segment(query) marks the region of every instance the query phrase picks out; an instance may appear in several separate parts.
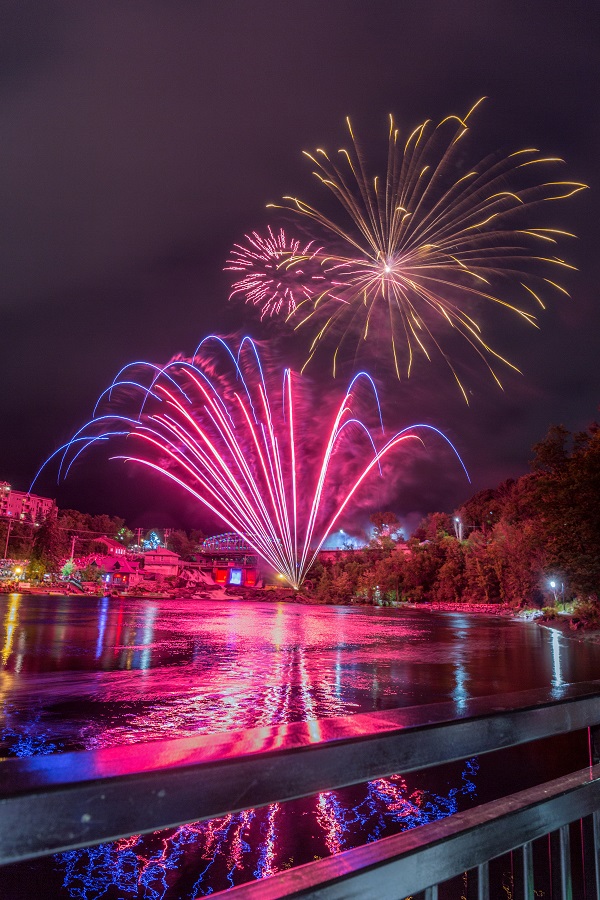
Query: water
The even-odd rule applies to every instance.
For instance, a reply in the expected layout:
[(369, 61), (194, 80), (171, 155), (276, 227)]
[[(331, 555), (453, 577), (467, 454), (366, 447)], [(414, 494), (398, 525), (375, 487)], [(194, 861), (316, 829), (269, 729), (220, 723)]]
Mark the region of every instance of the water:
[[(554, 631), (501, 618), (369, 608), (317, 607), (235, 601), (161, 601), (0, 595), (1, 699), (0, 754), (24, 756), (221, 731), (448, 700), (460, 710), (467, 698), (551, 685), (558, 697), (563, 683), (600, 677), (599, 648), (569, 641)], [(136, 838), (4, 870), (2, 896), (8, 900), (36, 896), (41, 877), (52, 896), (88, 900), (143, 897), (159, 900), (199, 896), (440, 817), (524, 785), (559, 773), (562, 755), (570, 758), (566, 770), (575, 768), (578, 749), (557, 744), (520, 765), (497, 766), (488, 758), (445, 767), (443, 772), (415, 773), (311, 798)]]

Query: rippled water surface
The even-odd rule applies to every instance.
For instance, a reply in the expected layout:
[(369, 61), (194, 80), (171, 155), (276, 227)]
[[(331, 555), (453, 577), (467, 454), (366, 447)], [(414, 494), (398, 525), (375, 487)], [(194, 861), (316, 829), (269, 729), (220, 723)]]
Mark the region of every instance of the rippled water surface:
[[(538, 625), (461, 614), (365, 608), (317, 607), (237, 601), (160, 601), (0, 595), (2, 634), (0, 753), (21, 756), (228, 730), (448, 700), (460, 708), (468, 697), (546, 686), (600, 677), (599, 648), (572, 642)], [(6, 870), (6, 898), (30, 897), (42, 876), (55, 896), (89, 900), (142, 897), (157, 900), (200, 896), (448, 814), (488, 795), (491, 775), (474, 760), (436, 772), (374, 781), (369, 785), (170, 830), (145, 839), (135, 838)]]

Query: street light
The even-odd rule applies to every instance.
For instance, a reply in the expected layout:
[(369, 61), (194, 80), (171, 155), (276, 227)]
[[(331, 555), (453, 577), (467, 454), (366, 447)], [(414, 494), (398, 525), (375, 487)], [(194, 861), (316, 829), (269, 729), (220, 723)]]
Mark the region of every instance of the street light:
[(560, 592), (561, 598), (561, 604), (564, 610), (565, 606), (564, 589), (564, 582), (559, 582), (553, 578), (548, 581), (549, 586), (552, 591), (554, 598), (555, 605), (559, 604), (558, 603), (558, 596)]

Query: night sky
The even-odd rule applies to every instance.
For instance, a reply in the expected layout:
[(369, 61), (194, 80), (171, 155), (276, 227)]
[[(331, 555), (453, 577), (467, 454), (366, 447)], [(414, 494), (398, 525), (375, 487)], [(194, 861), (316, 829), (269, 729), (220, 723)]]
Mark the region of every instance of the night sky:
[[(317, 201), (321, 194), (300, 151), (322, 146), (335, 150), (347, 142), (344, 121), (349, 114), (376, 171), (385, 165), (388, 114), (392, 112), (405, 135), (425, 119), (466, 112), (481, 95), (489, 97), (473, 124), (473, 157), (530, 146), (567, 159), (560, 176), (588, 183), (591, 189), (555, 207), (553, 222), (579, 236), (557, 250), (580, 269), (563, 277), (572, 298), (552, 293), (538, 332), (509, 315), (482, 313), (491, 342), (521, 368), (523, 375), (505, 372), (503, 393), (477, 364), (469, 375), (470, 404), (467, 408), (443, 363), (435, 361), (407, 382), (384, 376), (379, 380), (389, 429), (420, 421), (436, 424), (457, 444), (473, 478), (469, 486), (449, 456), (432, 446), (430, 458), (408, 466), (390, 498), (374, 487), (374, 505), (387, 504), (410, 522), (434, 508), (452, 511), (475, 491), (526, 472), (532, 445), (556, 422), (578, 431), (595, 419), (600, 398), (599, 207), (598, 199), (600, 40), (595, 4), (585, 0), (464, 0), (339, 0), (92, 3), (4, 2), (0, 26), (0, 66), (2, 231), (0, 241), (0, 479), (25, 490), (41, 462), (90, 416), (95, 400), (121, 366), (137, 358), (163, 363), (179, 352), (191, 352), (206, 333), (248, 333), (268, 339), (280, 363), (296, 363), (293, 344), (259, 322), (247, 306), (227, 302), (232, 275), (222, 271), (232, 245), (248, 231), (277, 221), (264, 207), (289, 193)], [(96, 454), (57, 488), (53, 469), (38, 480), (36, 491), (56, 498), (60, 506), (126, 516), (130, 525), (202, 525), (206, 518), (183, 496)], [(344, 387), (318, 366), (309, 373), (322, 396)]]

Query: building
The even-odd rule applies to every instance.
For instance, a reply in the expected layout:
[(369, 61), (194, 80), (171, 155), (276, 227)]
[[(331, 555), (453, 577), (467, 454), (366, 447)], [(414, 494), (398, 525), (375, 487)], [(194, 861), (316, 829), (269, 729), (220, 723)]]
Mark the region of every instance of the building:
[(102, 583), (108, 587), (126, 589), (138, 584), (142, 579), (142, 574), (139, 567), (139, 563), (125, 559), (107, 555), (102, 557), (96, 557), (88, 564), (92, 567), (96, 567), (102, 574)]
[[(368, 547), (345, 549), (321, 549), (318, 553), (318, 561), (322, 563), (334, 563), (352, 558), (355, 554), (357, 555), (369, 551)], [(404, 555), (411, 555), (411, 548), (409, 544), (403, 541), (397, 541), (391, 549), (395, 552)], [(371, 549), (377, 550), (377, 546)]]
[(125, 557), (127, 554), (127, 548), (116, 539), (105, 536), (97, 538), (94, 538), (94, 543), (103, 545), (106, 549), (106, 555), (111, 556), (121, 556)]
[(210, 572), (213, 580), (217, 585), (232, 586), (252, 587), (263, 586), (258, 566), (258, 558), (256, 552), (238, 535), (234, 533), (227, 533), (206, 539), (201, 548), (201, 567)]
[(51, 499), (28, 493), (13, 490), (8, 482), (0, 482), (0, 518), (8, 518), (17, 521), (40, 524), (49, 518), (55, 518), (58, 511), (55, 502)]
[(177, 576), (179, 574), (180, 562), (180, 558), (178, 554), (163, 548), (147, 551), (143, 555), (143, 560), (144, 572), (147, 574), (153, 574), (159, 577)]

